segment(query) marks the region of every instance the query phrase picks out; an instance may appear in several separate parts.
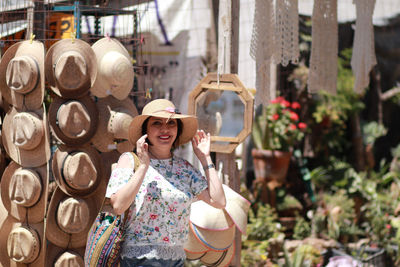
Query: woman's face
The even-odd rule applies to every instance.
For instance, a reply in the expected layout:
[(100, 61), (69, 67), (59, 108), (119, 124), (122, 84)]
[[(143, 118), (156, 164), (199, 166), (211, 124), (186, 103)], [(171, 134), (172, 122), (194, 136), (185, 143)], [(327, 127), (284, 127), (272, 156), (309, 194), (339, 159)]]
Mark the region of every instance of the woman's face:
[(178, 124), (176, 119), (170, 119), (154, 117), (150, 117), (147, 126), (147, 132), (148, 138), (150, 142), (154, 147), (161, 146), (167, 146), (170, 150), (177, 136), (178, 128)]

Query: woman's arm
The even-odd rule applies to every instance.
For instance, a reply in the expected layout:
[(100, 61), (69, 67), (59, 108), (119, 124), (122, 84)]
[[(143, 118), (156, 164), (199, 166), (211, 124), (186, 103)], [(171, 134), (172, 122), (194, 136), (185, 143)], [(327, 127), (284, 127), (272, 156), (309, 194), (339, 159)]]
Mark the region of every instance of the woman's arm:
[(216, 208), (224, 208), (226, 204), (226, 200), (221, 181), (219, 179), (215, 167), (209, 168), (205, 168), (213, 163), (210, 154), (210, 146), (211, 142), (210, 139), (210, 134), (205, 134), (204, 130), (200, 130), (196, 136), (192, 140), (192, 144), (194, 152), (200, 161), (202, 165), (205, 169), (205, 173), (208, 183), (208, 189), (199, 194), (198, 199), (202, 200)]
[[(127, 184), (120, 189), (110, 197), (110, 202), (112, 206), (114, 213), (118, 215), (123, 214), (130, 206), (133, 202), (139, 190), (149, 166), (150, 160), (148, 153), (148, 145), (145, 141), (147, 135), (143, 135), (137, 142), (137, 154), (140, 161), (140, 165), (137, 170), (133, 172)], [(125, 155), (119, 159), (116, 168), (130, 168), (134, 169), (130, 161), (129, 156)]]

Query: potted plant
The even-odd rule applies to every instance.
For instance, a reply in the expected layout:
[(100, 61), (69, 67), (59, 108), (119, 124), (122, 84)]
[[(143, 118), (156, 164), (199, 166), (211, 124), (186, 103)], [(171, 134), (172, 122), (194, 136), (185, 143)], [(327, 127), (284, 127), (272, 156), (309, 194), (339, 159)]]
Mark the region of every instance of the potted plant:
[(290, 102), (282, 97), (278, 97), (270, 102), (270, 104), (262, 107), (261, 114), (257, 115), (254, 120), (252, 132), (252, 137), (255, 147), (252, 152), (256, 180), (264, 180), (268, 181), (275, 180), (278, 184), (282, 184), (285, 180), (293, 148), (293, 146), (303, 138), (307, 125), (299, 120), (298, 110), (302, 107), (298, 102)]

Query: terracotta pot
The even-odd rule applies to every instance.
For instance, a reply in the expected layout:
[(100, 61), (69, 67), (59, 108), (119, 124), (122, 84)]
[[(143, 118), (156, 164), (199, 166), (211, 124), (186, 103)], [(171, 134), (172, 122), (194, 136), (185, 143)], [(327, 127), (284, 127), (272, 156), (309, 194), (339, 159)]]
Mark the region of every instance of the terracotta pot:
[(252, 153), (254, 168), (255, 176), (258, 181), (263, 180), (267, 182), (273, 180), (275, 180), (278, 184), (282, 184), (285, 182), (292, 152), (278, 151), (270, 150), (252, 149)]

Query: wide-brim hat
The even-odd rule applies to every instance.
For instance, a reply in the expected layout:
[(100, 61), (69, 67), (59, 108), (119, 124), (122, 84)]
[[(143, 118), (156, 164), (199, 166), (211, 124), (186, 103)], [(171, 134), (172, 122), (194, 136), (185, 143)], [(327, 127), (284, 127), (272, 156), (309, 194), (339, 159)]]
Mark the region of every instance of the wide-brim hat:
[(203, 254), (210, 250), (208, 247), (206, 247), (195, 235), (194, 230), (189, 224), (188, 235), (187, 239), (184, 244), (184, 249), (186, 253), (190, 258), (195, 259), (200, 257), (200, 255), (198, 254), (205, 255)]
[(52, 161), (52, 170), (54, 178), (61, 190), (67, 195), (87, 197), (99, 193), (104, 195), (107, 184), (107, 180), (104, 169), (106, 166), (102, 163), (102, 159), (99, 152), (89, 145), (85, 145), (77, 147), (73, 147), (62, 145), (60, 145), (54, 153)]
[(205, 246), (210, 250), (217, 251), (222, 251), (226, 250), (231, 246), (234, 241), (236, 229), (233, 224), (230, 228), (223, 230), (213, 230), (201, 228), (190, 222), (190, 227), (191, 227), (195, 237), (197, 238), (199, 242)]
[(235, 254), (235, 244), (233, 243), (231, 247), (230, 246), (227, 250), (221, 251), (213, 251), (211, 250), (206, 253), (200, 259), (200, 261), (208, 266), (215, 266), (224, 267), (229, 265), (233, 259)]
[(46, 238), (52, 243), (61, 248), (77, 248), (84, 247), (86, 244), (88, 231), (89, 231), (96, 217), (104, 199), (104, 194), (95, 194), (88, 198), (74, 197), (65, 194), (58, 186), (51, 199), (48, 210), (46, 220)]
[(13, 267), (26, 266), (41, 267), (45, 266), (46, 244), (44, 226), (44, 222), (33, 224), (26, 224), (20, 222), (11, 216), (7, 216), (0, 228), (0, 233), (2, 237), (0, 240), (0, 263), (1, 266), (8, 266)]
[(97, 67), (96, 56), (88, 43), (79, 39), (64, 39), (58, 41), (50, 47), (46, 54), (45, 61), (45, 70), (46, 78), (52, 91), (57, 95), (64, 98), (79, 98), (87, 94), (94, 83), (97, 73)]
[(142, 126), (144, 121), (151, 116), (155, 117), (173, 119), (178, 119), (183, 123), (182, 132), (178, 138), (176, 143), (178, 146), (186, 143), (190, 141), (194, 136), (197, 132), (198, 126), (197, 118), (194, 116), (181, 114), (172, 102), (168, 100), (164, 99), (157, 99), (150, 102), (144, 106), (143, 110), (141, 115), (135, 117), (132, 121), (129, 127), (129, 141), (136, 147), (136, 142), (142, 135)]
[(251, 203), (246, 199), (227, 185), (223, 184), (223, 189), (225, 194), (226, 200), (226, 204), (225, 209), (239, 230), (242, 234), (246, 235), (247, 224), (248, 218), (248, 213)]
[(46, 266), (61, 267), (68, 267), (72, 266), (77, 267), (84, 267), (84, 259), (83, 259), (85, 251), (85, 247), (77, 248), (73, 248), (69, 249), (61, 248), (49, 242), (47, 245), (46, 256)]
[(226, 230), (231, 228), (234, 224), (234, 222), (230, 216), (225, 209), (219, 209), (212, 206), (201, 200), (191, 203), (190, 221), (197, 226), (204, 229), (215, 230)]
[(109, 152), (116, 149), (120, 153), (132, 151), (134, 147), (128, 140), (129, 136), (129, 126), (132, 121), (138, 114), (138, 112), (134, 104), (131, 99), (127, 98), (123, 100), (118, 100), (112, 96), (104, 98), (100, 98), (96, 103), (99, 114), (99, 121), (97, 129), (91, 141), (95, 148), (102, 152)]
[(128, 51), (117, 39), (109, 38), (102, 38), (94, 43), (92, 47), (97, 59), (98, 71), (95, 83), (90, 90), (92, 94), (100, 98), (103, 98), (111, 95), (117, 99), (120, 100), (127, 98), (133, 87), (134, 77), (134, 73), (132, 61)]
[(97, 128), (99, 119), (98, 112), (95, 102), (89, 95), (86, 95), (78, 99), (66, 99), (59, 97), (53, 97), (53, 100), (50, 105), (49, 110), (49, 120), (50, 128), (54, 134), (54, 135), (61, 143), (74, 146), (77, 145), (81, 145), (89, 141), (95, 133)]
[(2, 95), (7, 102), (20, 109), (25, 108), (29, 110), (35, 110), (40, 108), (43, 102), (45, 89), (45, 78), (44, 65), (45, 49), (43, 43), (35, 40), (33, 41), (22, 41), (12, 45), (11, 47), (7, 49), (2, 58), (0, 65), (0, 86), (2, 93)]
[(10, 215), (22, 222), (37, 223), (43, 221), (47, 204), (47, 198), (49, 174), (49, 167), (47, 163), (42, 166), (34, 168), (25, 168), (12, 161), (4, 171), (1, 181), (1, 197), (4, 206)]
[(22, 166), (27, 167), (37, 167), (45, 164), (51, 157), (49, 138), (49, 127), (44, 106), (38, 110), (26, 111), (19, 111), (13, 106), (6, 115), (5, 115), (2, 128), (2, 137), (3, 145), (10, 158)]

